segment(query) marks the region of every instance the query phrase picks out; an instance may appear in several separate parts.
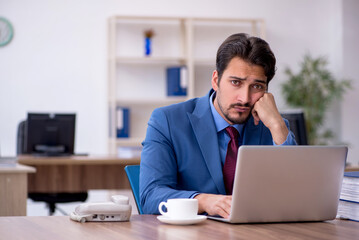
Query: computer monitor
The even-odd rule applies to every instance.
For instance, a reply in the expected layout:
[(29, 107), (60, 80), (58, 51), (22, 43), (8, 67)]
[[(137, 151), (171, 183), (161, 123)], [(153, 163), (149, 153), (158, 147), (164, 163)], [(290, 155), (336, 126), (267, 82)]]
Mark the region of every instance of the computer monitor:
[(291, 130), (294, 134), (298, 145), (308, 145), (307, 134), (305, 120), (304, 113), (302, 112), (290, 112), (292, 113), (286, 112), (288, 113), (282, 113), (281, 115), (288, 120), (290, 127)]
[(76, 114), (58, 114), (28, 113), (27, 120), (25, 126), (25, 153), (55, 156), (60, 155), (72, 155), (74, 152), (75, 128)]

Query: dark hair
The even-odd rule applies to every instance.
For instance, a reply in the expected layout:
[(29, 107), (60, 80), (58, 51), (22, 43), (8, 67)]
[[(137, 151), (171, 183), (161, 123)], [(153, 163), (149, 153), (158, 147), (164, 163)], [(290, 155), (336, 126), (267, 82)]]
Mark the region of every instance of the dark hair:
[(222, 43), (217, 52), (216, 63), (216, 69), (218, 73), (218, 80), (220, 80), (224, 71), (227, 67), (229, 63), (234, 57), (238, 57), (252, 64), (262, 66), (264, 69), (265, 74), (267, 78), (267, 85), (275, 74), (276, 66), (275, 68), (276, 59), (267, 42), (260, 38), (250, 36), (244, 33), (238, 33), (230, 36)]

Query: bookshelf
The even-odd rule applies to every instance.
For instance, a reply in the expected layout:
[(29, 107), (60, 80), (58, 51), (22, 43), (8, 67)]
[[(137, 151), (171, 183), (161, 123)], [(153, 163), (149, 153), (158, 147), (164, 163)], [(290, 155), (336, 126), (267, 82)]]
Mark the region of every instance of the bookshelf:
[[(109, 130), (108, 149), (110, 154), (116, 154), (119, 147), (140, 147), (146, 133), (147, 123), (152, 112), (155, 108), (184, 101), (194, 97), (204, 96), (211, 88), (211, 78), (215, 65), (216, 51), (225, 38), (233, 33), (244, 32), (265, 38), (265, 25), (262, 19), (230, 19), (175, 17), (145, 17), (123, 16), (114, 16), (108, 19), (108, 90)], [(167, 96), (167, 84), (166, 69), (175, 66), (187, 66), (187, 96)], [(117, 138), (117, 120), (116, 108), (129, 108), (129, 137), (123, 138)], [(152, 40), (152, 51), (149, 56), (145, 56), (145, 31), (151, 29), (154, 33)]]

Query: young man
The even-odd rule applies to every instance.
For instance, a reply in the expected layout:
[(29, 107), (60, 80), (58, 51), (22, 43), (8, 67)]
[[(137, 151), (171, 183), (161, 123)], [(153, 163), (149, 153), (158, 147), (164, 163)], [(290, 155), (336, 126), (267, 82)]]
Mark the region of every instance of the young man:
[[(197, 198), (199, 203), (199, 213), (205, 212), (211, 215), (219, 215), (225, 218), (229, 216), (231, 205), (231, 186), (227, 183), (233, 181), (235, 165), (230, 167), (232, 176), (232, 180), (227, 180), (226, 163), (228, 155), (235, 155), (228, 146), (235, 142), (234, 149), (240, 145), (296, 145), (293, 134), (289, 129), (287, 121), (282, 118), (278, 111), (272, 94), (267, 92), (269, 81), (274, 77), (276, 59), (269, 46), (264, 40), (244, 34), (234, 34), (226, 39), (218, 49), (216, 61), (216, 68), (212, 76), (212, 89), (206, 96), (154, 110), (148, 123), (147, 134), (143, 144), (140, 172), (140, 193), (141, 203), (144, 213), (158, 214), (158, 206), (160, 202), (173, 198)], [(228, 127), (235, 130), (234, 135), (228, 131)]]

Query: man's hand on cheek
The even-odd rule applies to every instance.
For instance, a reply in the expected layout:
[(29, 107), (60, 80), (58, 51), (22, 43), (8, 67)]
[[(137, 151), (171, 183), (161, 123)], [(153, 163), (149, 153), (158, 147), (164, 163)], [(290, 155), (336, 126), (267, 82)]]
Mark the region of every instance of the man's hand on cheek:
[(264, 94), (255, 104), (252, 111), (252, 114), (254, 118), (255, 125), (258, 125), (259, 121), (262, 121), (264, 125), (270, 128), (271, 125), (276, 123), (278, 121), (282, 120), (282, 118), (279, 113), (277, 109), (275, 101), (273, 95), (270, 93), (264, 93)]
[(261, 120), (265, 126), (270, 129), (273, 139), (276, 144), (281, 144), (285, 141), (288, 134), (288, 130), (277, 108), (275, 103), (274, 96), (270, 93), (265, 93), (255, 104), (252, 110), (252, 113), (254, 120), (255, 125), (258, 125)]

